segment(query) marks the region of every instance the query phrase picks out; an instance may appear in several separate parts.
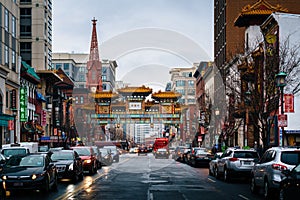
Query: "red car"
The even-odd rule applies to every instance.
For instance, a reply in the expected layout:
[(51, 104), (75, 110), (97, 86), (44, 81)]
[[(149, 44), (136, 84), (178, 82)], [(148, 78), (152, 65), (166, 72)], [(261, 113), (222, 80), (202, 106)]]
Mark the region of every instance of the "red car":
[(75, 146), (71, 148), (76, 151), (79, 155), (82, 160), (83, 164), (83, 169), (84, 173), (96, 174), (98, 168), (97, 167), (97, 161), (96, 152), (94, 152), (94, 150), (92, 146)]

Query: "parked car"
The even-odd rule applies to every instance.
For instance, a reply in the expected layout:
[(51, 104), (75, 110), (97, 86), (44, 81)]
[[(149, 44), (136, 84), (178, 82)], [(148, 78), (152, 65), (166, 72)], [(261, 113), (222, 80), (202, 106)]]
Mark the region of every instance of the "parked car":
[(155, 154), (155, 158), (157, 159), (158, 158), (164, 158), (168, 159), (170, 155), (167, 149), (163, 148), (160, 148), (160, 150), (159, 148)]
[(2, 154), (7, 158), (11, 158), (9, 157), (16, 155), (24, 156), (30, 154), (30, 149), (28, 147), (18, 146), (11, 146), (13, 147), (8, 147), (2, 148), (1, 153)]
[(58, 171), (58, 178), (61, 179), (70, 179), (75, 183), (83, 179), (83, 166), (82, 161), (80, 157), (76, 151), (72, 150), (62, 150), (60, 151), (56, 151), (52, 152), (51, 157), (51, 158), (55, 165)]
[(295, 197), (300, 196), (300, 163), (295, 167), (291, 170), (291, 171), (287, 169), (282, 171), (282, 172), (285, 176), (280, 183), (279, 190), (279, 199), (282, 200), (294, 199)]
[(110, 165), (113, 163), (113, 159), (112, 157), (111, 150), (106, 148), (101, 148), (99, 149), (101, 153), (101, 165), (109, 166)]
[(137, 153), (138, 151), (138, 147), (133, 147), (129, 149), (129, 153)]
[(216, 167), (218, 159), (220, 159), (223, 153), (224, 152), (218, 152), (216, 153), (215, 153), (213, 158), (212, 159), (209, 163), (209, 175), (215, 176), (216, 169), (217, 165)]
[(189, 148), (185, 146), (178, 146), (175, 148), (174, 159), (175, 160), (181, 162), (183, 162), (183, 157), (184, 157), (183, 155), (184, 151), (188, 150)]
[(138, 156), (141, 155), (147, 155), (148, 151), (147, 147), (139, 147), (138, 150)]
[(102, 166), (101, 161), (101, 153), (98, 146), (92, 146), (94, 150), (94, 151), (96, 154), (97, 167), (99, 170)]
[(113, 158), (113, 161), (118, 162), (119, 162), (119, 155), (120, 157), (119, 151), (118, 151), (116, 146), (104, 146), (103, 148), (111, 149), (111, 153)]
[(3, 168), (3, 167), (7, 161), (8, 159), (2, 154), (0, 154), (0, 169)]
[(82, 160), (83, 162), (83, 172), (86, 173), (95, 174), (97, 171), (97, 163), (96, 154), (93, 149), (92, 146), (73, 146), (75, 147), (71, 147), (71, 149), (75, 150), (78, 154)]
[(251, 172), (251, 183), (250, 188), (252, 193), (258, 193), (260, 188), (263, 188), (264, 192), (263, 192), (265, 199), (269, 199), (273, 197), (279, 192), (280, 183), (285, 176), (282, 172), (284, 170), (292, 170), (296, 165), (300, 163), (300, 149), (296, 147), (272, 147), (267, 150), (263, 155), (259, 161), (259, 162), (254, 165)]
[(212, 160), (213, 156), (212, 154), (206, 151), (206, 149), (195, 149), (189, 156), (188, 162), (191, 166), (195, 167), (199, 166), (204, 167), (209, 167), (209, 162)]
[(49, 154), (28, 154), (30, 155), (16, 156), (12, 156), (7, 162), (4, 166), (1, 175), (3, 181), (7, 192), (23, 190), (40, 190), (47, 194), (51, 189), (57, 190), (58, 171), (56, 167), (52, 161)]
[(223, 179), (228, 182), (229, 181), (233, 178), (249, 178), (251, 173), (251, 170), (254, 165), (258, 160), (259, 156), (258, 152), (254, 149), (247, 149), (233, 148), (229, 148), (225, 150), (220, 159), (217, 160), (217, 165), (215, 173), (216, 178), (220, 178), (222, 174), (223, 175)]

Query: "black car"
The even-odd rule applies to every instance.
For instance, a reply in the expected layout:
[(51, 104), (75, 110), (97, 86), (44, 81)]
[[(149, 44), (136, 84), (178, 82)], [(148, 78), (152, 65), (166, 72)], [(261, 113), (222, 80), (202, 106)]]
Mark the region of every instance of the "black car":
[(1, 177), (3, 181), (7, 192), (23, 190), (39, 190), (47, 194), (51, 189), (57, 190), (58, 174), (57, 169), (51, 159), (49, 154), (28, 154), (30, 155), (18, 156), (13, 156), (7, 161), (2, 170)]
[(147, 155), (148, 151), (147, 147), (139, 147), (138, 150), (138, 155)]
[(197, 149), (193, 151), (194, 152), (190, 154), (189, 164), (194, 167), (200, 166), (203, 167), (209, 167), (209, 162), (212, 160), (213, 156), (212, 154), (202, 149)]
[(280, 200), (293, 199), (298, 196), (299, 198), (300, 194), (300, 164), (298, 164), (298, 165), (291, 170), (291, 171), (287, 169), (288, 170), (283, 170), (282, 172), (285, 176), (280, 183), (280, 189), (279, 198)]
[(54, 163), (55, 164), (58, 171), (58, 178), (61, 179), (70, 179), (75, 183), (83, 179), (83, 172), (82, 161), (80, 157), (76, 151), (70, 150), (59, 150), (61, 151), (56, 151), (52, 152), (51, 158)]
[(103, 148), (98, 149), (100, 150), (101, 154), (101, 165), (109, 166), (110, 165), (113, 163), (113, 158), (111, 153), (111, 149)]
[(116, 146), (104, 146), (103, 148), (111, 149), (111, 153), (112, 155), (113, 161), (118, 162), (119, 162), (119, 158), (120, 154), (119, 151), (118, 151)]

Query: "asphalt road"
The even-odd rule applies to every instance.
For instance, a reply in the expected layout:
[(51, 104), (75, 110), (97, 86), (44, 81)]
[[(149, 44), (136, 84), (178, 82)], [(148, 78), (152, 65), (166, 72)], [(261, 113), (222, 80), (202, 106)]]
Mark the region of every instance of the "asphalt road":
[(182, 163), (177, 162), (172, 159), (155, 159), (153, 155), (149, 154), (145, 156), (139, 156), (135, 154), (126, 154), (120, 156), (120, 162), (106, 167), (102, 167), (94, 176), (86, 175), (84, 180), (76, 184), (65, 182), (60, 182), (58, 191), (52, 191), (48, 194), (42, 194), (38, 192), (23, 192), (13, 193), (6, 199), (31, 200), (35, 199), (56, 200), (87, 200), (106, 200), (125, 199), (148, 200), (163, 200), (167, 199), (178, 200), (190, 200), (201, 199), (203, 200), (230, 199), (234, 200), (263, 199), (261, 195), (252, 195), (249, 188), (249, 183), (242, 179), (227, 183), (209, 176), (207, 168), (194, 168)]

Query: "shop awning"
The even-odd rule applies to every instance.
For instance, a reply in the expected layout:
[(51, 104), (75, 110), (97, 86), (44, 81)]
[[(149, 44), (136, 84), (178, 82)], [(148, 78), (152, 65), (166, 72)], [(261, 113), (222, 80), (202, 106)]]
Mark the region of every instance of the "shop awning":
[(46, 102), (46, 98), (41, 94), (42, 93), (36, 92), (36, 98), (37, 100)]
[(11, 115), (1, 113), (0, 116), (0, 126), (3, 126), (8, 127), (8, 121), (10, 120), (14, 120), (14, 117)]

